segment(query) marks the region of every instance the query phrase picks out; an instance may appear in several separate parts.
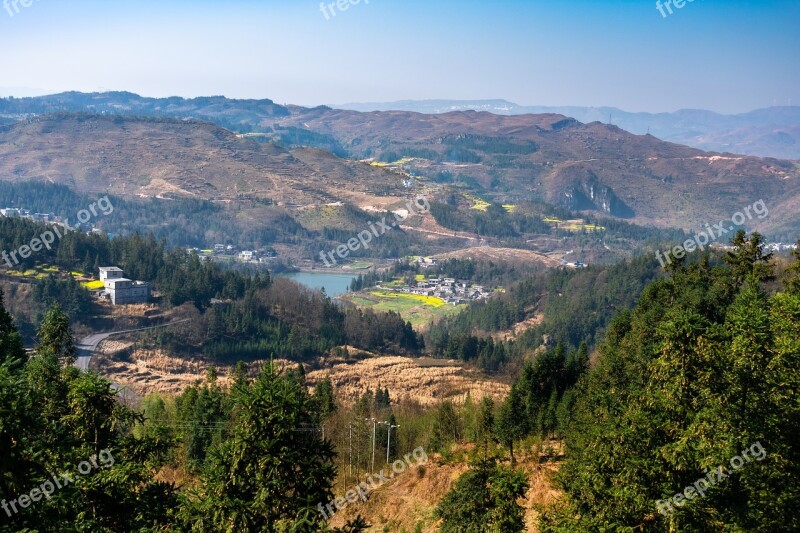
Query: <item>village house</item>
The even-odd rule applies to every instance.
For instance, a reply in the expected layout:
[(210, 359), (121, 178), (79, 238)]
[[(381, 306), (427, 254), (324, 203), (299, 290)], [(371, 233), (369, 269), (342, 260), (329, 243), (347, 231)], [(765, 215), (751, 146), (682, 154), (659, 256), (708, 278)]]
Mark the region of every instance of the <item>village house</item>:
[(145, 303), (149, 302), (151, 294), (151, 288), (149, 283), (141, 281), (136, 281), (125, 278), (123, 270), (117, 267), (100, 267), (100, 279), (104, 284), (105, 293), (114, 305)]

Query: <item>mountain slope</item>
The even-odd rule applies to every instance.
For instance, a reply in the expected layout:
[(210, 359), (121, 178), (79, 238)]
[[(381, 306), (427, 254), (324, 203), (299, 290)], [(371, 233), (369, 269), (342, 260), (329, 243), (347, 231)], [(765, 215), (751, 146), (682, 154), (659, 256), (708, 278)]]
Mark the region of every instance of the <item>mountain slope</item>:
[(280, 119), (281, 124), (301, 127), (336, 138), (353, 156), (391, 160), (402, 157), (416, 158), (405, 166), (427, 177), (470, 184), (486, 197), (506, 202), (534, 198), (557, 204), (571, 209), (597, 211), (651, 226), (693, 228), (729, 217), (760, 199), (781, 216), (753, 221), (755, 227), (766, 229), (789, 223), (800, 229), (800, 219), (796, 208), (800, 199), (800, 167), (788, 161), (706, 152), (658, 140), (652, 136), (636, 136), (617, 127), (598, 123), (584, 124), (558, 114), (503, 116), (471, 111), (429, 115), (397, 111), (363, 113), (325, 108), (307, 109), (290, 107), (292, 116)]
[(712, 151), (720, 151), (767, 157), (800, 159), (800, 106), (773, 107), (735, 115), (725, 115), (703, 110), (682, 110), (672, 113), (634, 113), (611, 107), (552, 106), (523, 106), (504, 100), (478, 100), (472, 101), (450, 100), (408, 100), (395, 102), (373, 103), (355, 103), (332, 107), (363, 112), (395, 110), (433, 114), (472, 110), (489, 112), (501, 115), (540, 114), (556, 113), (571, 117), (585, 123), (597, 121), (616, 125), (635, 134), (650, 133), (660, 139)]
[(109, 192), (120, 195), (177, 196), (211, 200), (228, 200), (244, 197), (267, 199), (285, 206), (327, 203), (375, 192), (388, 193), (401, 192), (400, 178), (390, 172), (363, 164), (340, 159), (321, 151), (304, 149), (290, 152), (276, 146), (241, 138), (214, 124), (172, 119), (143, 119), (90, 115), (50, 115), (0, 128), (0, 179), (20, 181), (39, 180), (61, 183), (83, 192)]

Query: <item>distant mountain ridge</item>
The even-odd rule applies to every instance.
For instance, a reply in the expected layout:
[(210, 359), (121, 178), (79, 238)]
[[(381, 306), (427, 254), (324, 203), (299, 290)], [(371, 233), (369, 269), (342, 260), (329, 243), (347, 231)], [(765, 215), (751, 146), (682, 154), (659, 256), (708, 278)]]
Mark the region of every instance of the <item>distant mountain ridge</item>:
[(353, 103), (329, 107), (363, 112), (380, 111), (404, 111), (434, 114), (472, 110), (489, 112), (500, 115), (545, 114), (553, 113), (568, 116), (584, 123), (599, 122), (610, 123), (634, 134), (651, 134), (660, 139), (709, 151), (726, 152), (796, 160), (800, 160), (800, 106), (771, 107), (740, 114), (726, 115), (704, 110), (687, 109), (669, 113), (628, 112), (615, 107), (549, 106), (522, 106), (506, 100), (496, 99), (492, 100), (408, 100), (379, 103)]
[[(424, 187), (451, 204), (469, 209), (473, 198), (510, 205), (539, 201), (574, 211), (622, 218), (639, 225), (689, 229), (726, 218), (761, 198), (777, 216), (752, 221), (757, 230), (794, 237), (800, 224), (800, 164), (792, 161), (708, 152), (658, 139), (651, 135), (637, 135), (598, 121), (583, 123), (562, 114), (503, 114), (469, 111), (428, 114), (405, 111), (367, 112), (276, 104), (270, 100), (233, 100), (222, 97), (146, 99), (131, 93), (67, 93), (45, 97), (0, 100), (0, 118), (15, 122), (0, 126), (0, 179), (13, 181), (38, 180), (62, 183), (79, 190), (153, 196), (176, 195), (227, 202), (243, 197), (266, 198), (279, 207), (304, 208), (341, 202), (367, 206), (386, 206), (411, 193), (411, 187)], [(763, 121), (774, 121), (766, 111)]]

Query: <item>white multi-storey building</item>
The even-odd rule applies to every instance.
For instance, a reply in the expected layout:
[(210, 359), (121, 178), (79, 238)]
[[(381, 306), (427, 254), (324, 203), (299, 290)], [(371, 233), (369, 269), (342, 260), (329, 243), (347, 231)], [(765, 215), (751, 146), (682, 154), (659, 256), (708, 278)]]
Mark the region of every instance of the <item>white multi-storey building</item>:
[(119, 305), (141, 303), (145, 303), (149, 302), (151, 294), (150, 284), (146, 282), (130, 280), (124, 277), (124, 273), (119, 267), (100, 267), (100, 279), (104, 284), (105, 291), (109, 296), (113, 305)]

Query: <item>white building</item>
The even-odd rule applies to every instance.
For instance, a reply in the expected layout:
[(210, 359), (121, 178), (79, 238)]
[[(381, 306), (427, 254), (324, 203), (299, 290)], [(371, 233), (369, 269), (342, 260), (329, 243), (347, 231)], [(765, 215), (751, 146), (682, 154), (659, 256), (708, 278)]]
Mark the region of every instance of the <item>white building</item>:
[(104, 284), (105, 291), (109, 296), (113, 305), (119, 305), (141, 303), (145, 303), (149, 302), (151, 294), (150, 284), (146, 282), (130, 280), (124, 277), (124, 273), (119, 267), (100, 267), (100, 279)]

